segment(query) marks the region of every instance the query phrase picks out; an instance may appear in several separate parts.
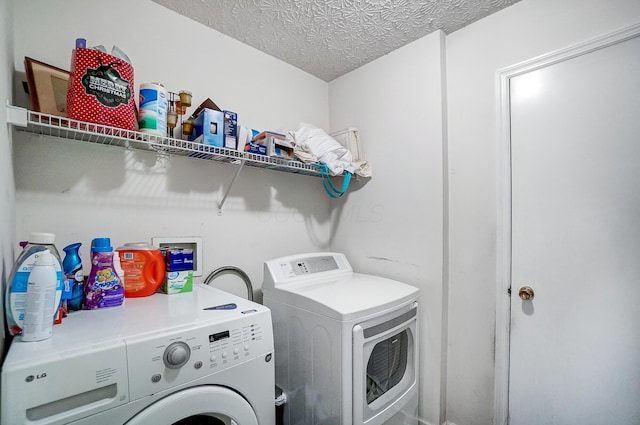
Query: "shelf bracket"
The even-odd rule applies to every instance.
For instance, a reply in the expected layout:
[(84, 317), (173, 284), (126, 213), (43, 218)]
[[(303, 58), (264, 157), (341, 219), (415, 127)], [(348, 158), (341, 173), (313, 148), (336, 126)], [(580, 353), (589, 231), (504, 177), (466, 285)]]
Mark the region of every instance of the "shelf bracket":
[(218, 206), (218, 216), (222, 215), (222, 208), (228, 196), (231, 189), (242, 169), (246, 161), (244, 160), (240, 160), (240, 164), (223, 197)]
[(11, 105), (7, 100), (7, 123), (18, 126), (23, 127), (27, 127), (28, 123), (28, 111), (24, 108), (18, 107)]

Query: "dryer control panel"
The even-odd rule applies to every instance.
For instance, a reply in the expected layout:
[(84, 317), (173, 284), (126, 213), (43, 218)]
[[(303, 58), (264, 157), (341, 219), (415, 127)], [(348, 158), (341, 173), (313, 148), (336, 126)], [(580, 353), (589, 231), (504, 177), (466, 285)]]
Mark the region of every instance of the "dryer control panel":
[(327, 271), (336, 270), (339, 268), (338, 264), (333, 256), (322, 256), (320, 257), (312, 257), (291, 261), (290, 264), (292, 271), (295, 275), (310, 274), (323, 272)]
[(344, 254), (338, 253), (310, 253), (270, 260), (265, 262), (264, 276), (263, 288), (276, 286), (279, 284), (285, 284), (292, 281), (299, 281), (301, 277), (309, 276), (310, 278), (334, 276), (353, 273), (352, 269)]

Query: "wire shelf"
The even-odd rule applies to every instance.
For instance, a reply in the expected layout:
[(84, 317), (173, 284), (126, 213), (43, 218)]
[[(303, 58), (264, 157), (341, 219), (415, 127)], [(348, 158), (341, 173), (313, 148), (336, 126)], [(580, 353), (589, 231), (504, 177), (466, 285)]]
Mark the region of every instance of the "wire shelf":
[(218, 162), (239, 164), (243, 163), (249, 166), (305, 175), (320, 177), (320, 172), (316, 166), (298, 161), (292, 161), (228, 149), (205, 145), (200, 143), (128, 130), (55, 116), (27, 110), (23, 108), (7, 105), (8, 111), (8, 122), (17, 126), (19, 131), (85, 142), (119, 147), (136, 150), (153, 151), (162, 154), (187, 157)]

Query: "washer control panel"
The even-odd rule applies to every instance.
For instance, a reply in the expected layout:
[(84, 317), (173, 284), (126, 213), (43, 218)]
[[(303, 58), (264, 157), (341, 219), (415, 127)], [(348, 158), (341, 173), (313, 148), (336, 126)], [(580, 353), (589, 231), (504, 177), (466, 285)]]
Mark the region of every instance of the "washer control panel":
[(130, 399), (134, 400), (226, 369), (273, 351), (273, 340), (270, 311), (260, 310), (243, 314), (235, 319), (213, 324), (209, 323), (199, 327), (180, 332), (168, 333), (161, 336), (130, 338), (126, 340), (128, 364), (135, 367), (129, 367), (129, 379)]

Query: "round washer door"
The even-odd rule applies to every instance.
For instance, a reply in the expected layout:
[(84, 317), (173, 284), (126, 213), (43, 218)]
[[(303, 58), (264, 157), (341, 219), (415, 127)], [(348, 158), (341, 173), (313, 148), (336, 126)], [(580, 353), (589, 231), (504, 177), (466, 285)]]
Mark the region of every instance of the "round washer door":
[(250, 404), (239, 394), (226, 388), (215, 386), (201, 386), (183, 390), (168, 396), (147, 407), (128, 421), (126, 425), (171, 424), (177, 423), (188, 424), (190, 417), (210, 416), (213, 424), (213, 418), (219, 419), (224, 423), (228, 423), (229, 419), (240, 425), (259, 425), (256, 416)]

